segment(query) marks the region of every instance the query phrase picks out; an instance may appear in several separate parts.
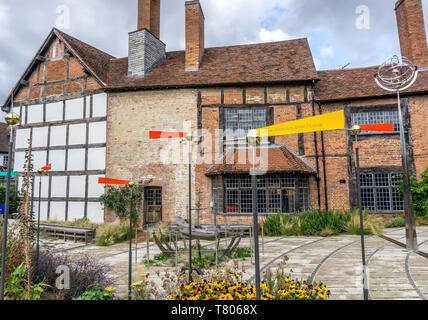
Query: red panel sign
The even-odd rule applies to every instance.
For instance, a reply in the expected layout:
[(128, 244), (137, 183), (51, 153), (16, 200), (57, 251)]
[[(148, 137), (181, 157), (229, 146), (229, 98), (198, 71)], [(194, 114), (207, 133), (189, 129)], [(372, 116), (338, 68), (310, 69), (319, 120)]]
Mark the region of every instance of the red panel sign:
[(362, 131), (372, 131), (389, 132), (393, 132), (394, 130), (392, 122), (387, 124), (380, 124), (364, 125), (360, 125)]
[(173, 132), (155, 131), (150, 131), (149, 134), (149, 138), (152, 139), (160, 139), (167, 138), (165, 139), (178, 138), (184, 138), (186, 135), (186, 133), (182, 132)]
[(98, 183), (101, 184), (119, 185), (127, 185), (131, 182), (128, 180), (122, 180), (114, 179), (104, 178), (100, 177)]

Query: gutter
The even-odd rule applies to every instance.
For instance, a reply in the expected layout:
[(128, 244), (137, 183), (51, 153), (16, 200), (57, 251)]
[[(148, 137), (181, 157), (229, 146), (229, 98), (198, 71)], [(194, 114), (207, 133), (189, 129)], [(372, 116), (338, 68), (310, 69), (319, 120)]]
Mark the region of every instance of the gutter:
[[(320, 177), (319, 158), (318, 149), (317, 132), (314, 132), (314, 145), (316, 157), (316, 163), (317, 178), (316, 180), (317, 186), (318, 206), (320, 210), (321, 208), (321, 201), (320, 182)], [(315, 80), (314, 82), (313, 80), (311, 89), (312, 101), (312, 115), (316, 117), (315, 106), (314, 90), (315, 84)]]
[[(324, 182), (325, 202), (325, 209), (328, 210), (328, 189), (327, 185), (326, 166), (325, 146), (324, 141), (324, 132), (321, 132), (321, 138), (322, 152), (323, 170), (324, 178)], [(319, 112), (321, 116), (322, 114), (322, 106), (320, 102), (317, 102), (317, 103), (319, 107)]]

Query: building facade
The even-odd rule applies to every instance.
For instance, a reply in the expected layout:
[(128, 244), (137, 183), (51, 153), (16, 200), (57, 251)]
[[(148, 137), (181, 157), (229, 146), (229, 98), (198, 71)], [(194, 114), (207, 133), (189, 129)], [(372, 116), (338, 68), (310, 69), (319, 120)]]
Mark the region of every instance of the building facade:
[[(12, 110), (21, 115), (21, 123), (16, 131), (14, 165), (16, 171), (22, 169), (28, 136), (32, 135), (36, 169), (52, 162), (53, 171), (43, 177), (42, 204), (42, 219), (70, 220), (86, 217), (95, 222), (115, 220), (114, 214), (103, 210), (97, 199), (105, 189), (96, 183), (99, 176), (137, 181), (148, 174), (155, 177), (145, 191), (143, 209), (140, 213), (141, 223), (174, 222), (176, 216), (186, 216), (188, 201), (188, 151), (191, 147), (191, 178), (193, 211), (200, 221), (211, 222), (215, 219), (239, 222), (249, 221), (252, 215), (250, 173), (253, 155), (243, 139), (248, 130), (341, 110), (345, 111), (347, 128), (357, 124), (394, 123), (394, 133), (366, 132), (360, 138), (362, 204), (375, 213), (393, 213), (403, 211), (403, 203), (397, 189), (398, 176), (402, 172), (396, 96), (378, 88), (373, 78), (379, 67), (338, 70), (316, 71), (307, 39), (205, 49), (204, 16), (199, 0), (186, 1), (186, 47), (184, 51), (165, 52), (165, 45), (160, 39), (160, 0), (139, 0), (137, 30), (129, 34), (129, 57), (115, 58), (54, 28), (5, 103), (3, 110)], [(257, 183), (257, 204), (260, 215), (279, 212), (292, 213), (321, 208), (346, 209), (357, 206), (354, 149), (354, 139), (346, 130), (317, 133), (309, 133), (265, 139), (255, 157), (264, 170)], [(409, 163), (413, 174), (419, 176), (428, 166), (427, 134), (428, 74), (420, 71), (418, 81), (402, 95)], [(420, 68), (428, 67), (428, 54), (421, 0), (399, 0), (395, 7), (402, 52)], [(181, 139), (150, 139), (149, 131), (180, 132), (195, 132), (196, 139), (190, 144)]]

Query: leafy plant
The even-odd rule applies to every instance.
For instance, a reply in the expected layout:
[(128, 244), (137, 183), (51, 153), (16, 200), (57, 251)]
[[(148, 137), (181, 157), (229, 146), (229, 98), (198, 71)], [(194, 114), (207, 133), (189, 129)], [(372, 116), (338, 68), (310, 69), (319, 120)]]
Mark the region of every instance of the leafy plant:
[[(9, 276), (25, 261), (24, 248), (24, 242), (13, 230), (8, 233), (7, 244), (6, 268), (5, 273), (5, 277), (6, 281)], [(0, 258), (2, 255), (2, 246), (0, 246)], [(0, 234), (0, 244), (3, 240), (2, 238), (2, 234)]]
[(405, 219), (402, 217), (397, 217), (395, 218), (390, 220), (385, 223), (385, 228), (394, 228), (405, 227)]
[[(103, 204), (105, 208), (113, 210), (116, 214), (119, 219), (124, 220), (129, 216), (131, 193), (131, 187), (128, 185), (126, 185), (116, 187), (110, 186), (106, 187), (106, 192), (98, 200)], [(133, 186), (133, 203), (134, 207), (133, 212), (133, 220), (135, 221), (138, 217), (138, 211), (141, 207), (144, 188), (152, 181), (150, 180), (144, 183), (141, 181)]]
[(103, 289), (98, 289), (85, 292), (79, 297), (77, 298), (72, 299), (74, 300), (87, 300), (85, 301), (94, 300), (108, 300), (110, 301), (115, 299), (115, 294), (116, 288), (109, 287), (102, 290)]
[[(410, 180), (410, 185), (412, 196), (414, 208), (415, 215), (423, 217), (428, 217), (428, 168), (423, 173), (421, 178), (418, 182), (413, 176)], [(404, 188), (403, 181), (399, 181), (399, 189), (402, 197), (404, 193)]]
[[(51, 294), (57, 294), (62, 293), (65, 300), (69, 300), (81, 296), (84, 292), (101, 288), (111, 287), (114, 283), (113, 279), (108, 274), (111, 269), (109, 265), (100, 262), (96, 259), (86, 255), (74, 256), (46, 251), (41, 251), (38, 264), (34, 263), (33, 270), (33, 282), (45, 282), (51, 286), (52, 290)], [(56, 288), (56, 281), (59, 275), (56, 273), (58, 266), (67, 266), (70, 271), (70, 285), (69, 289), (60, 290)]]
[[(43, 282), (38, 283), (34, 284), (29, 283), (27, 277), (27, 269), (24, 263), (17, 267), (7, 279), (5, 286), (5, 300), (40, 300), (41, 296), (45, 289), (49, 287), (49, 285)], [(29, 291), (30, 295), (27, 295)]]
[[(11, 213), (17, 213), (21, 202), (20, 196), (18, 191), (12, 186), (10, 188), (9, 198), (10, 212)], [(2, 185), (0, 185), (0, 205), (4, 205), (5, 204), (6, 192), (6, 186)]]

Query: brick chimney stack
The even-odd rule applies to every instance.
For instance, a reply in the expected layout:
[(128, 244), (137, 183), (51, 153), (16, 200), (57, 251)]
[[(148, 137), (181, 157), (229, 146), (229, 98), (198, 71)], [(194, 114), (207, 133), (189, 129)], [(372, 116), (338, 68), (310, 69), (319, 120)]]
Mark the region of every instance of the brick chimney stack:
[(428, 52), (422, 4), (422, 0), (400, 0), (396, 2), (395, 8), (402, 56), (409, 58), (419, 68), (428, 66)]
[(140, 78), (144, 77), (160, 62), (166, 58), (166, 45), (159, 39), (160, 33), (160, 0), (138, 0), (138, 30), (129, 33), (128, 73), (128, 77)]
[(202, 62), (204, 54), (205, 44), (204, 25), (205, 19), (199, 0), (185, 1), (186, 15), (186, 42), (185, 65), (185, 71), (198, 71)]
[(159, 39), (160, 37), (160, 0), (138, 0), (138, 31), (143, 30), (141, 29), (146, 29)]

